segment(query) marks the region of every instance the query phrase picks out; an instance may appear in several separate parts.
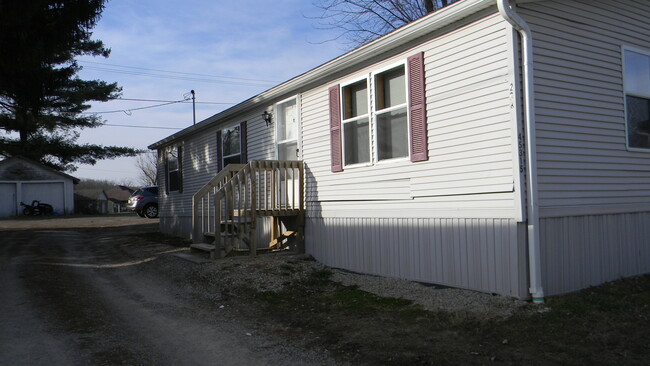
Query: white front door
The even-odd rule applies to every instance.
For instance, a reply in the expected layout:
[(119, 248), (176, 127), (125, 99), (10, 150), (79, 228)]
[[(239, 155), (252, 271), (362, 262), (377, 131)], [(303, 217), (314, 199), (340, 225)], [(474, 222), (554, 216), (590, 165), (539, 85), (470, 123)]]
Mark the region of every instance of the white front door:
[[(293, 98), (277, 104), (275, 108), (276, 122), (276, 155), (278, 160), (301, 160), (301, 152), (299, 146), (299, 127), (300, 129), (297, 101), (297, 98)], [(286, 207), (297, 207), (299, 202), (298, 191), (298, 177), (290, 172), (287, 176), (278, 177), (278, 182), (280, 186), (279, 195), (277, 199), (281, 206)]]
[(297, 102), (296, 97), (276, 105), (276, 148), (278, 160), (301, 160), (301, 155), (298, 144), (299, 128), (299, 124)]

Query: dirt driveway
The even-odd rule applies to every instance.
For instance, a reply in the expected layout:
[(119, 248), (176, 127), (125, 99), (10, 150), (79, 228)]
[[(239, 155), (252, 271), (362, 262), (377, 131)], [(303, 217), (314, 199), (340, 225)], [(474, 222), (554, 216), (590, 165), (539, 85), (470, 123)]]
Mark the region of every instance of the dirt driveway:
[(218, 288), (208, 293), (178, 277), (182, 271), (175, 271), (174, 266), (187, 268), (188, 264), (169, 254), (187, 250), (176, 241), (168, 241), (156, 234), (158, 222), (131, 216), (0, 220), (0, 361), (2, 365), (319, 365), (337, 364), (324, 355), (314, 352), (305, 352), (268, 337), (253, 325), (233, 317), (221, 300)]
[(186, 254), (187, 243), (158, 234), (157, 221), (130, 216), (40, 219), (0, 220), (0, 365), (356, 365), (377, 366), (456, 365), (648, 365), (650, 349), (650, 275), (628, 279), (560, 297), (550, 298), (545, 306), (526, 305), (505, 297), (462, 290), (427, 286), (411, 282), (356, 274), (325, 267), (307, 257), (285, 253), (229, 258), (197, 265), (176, 257)]

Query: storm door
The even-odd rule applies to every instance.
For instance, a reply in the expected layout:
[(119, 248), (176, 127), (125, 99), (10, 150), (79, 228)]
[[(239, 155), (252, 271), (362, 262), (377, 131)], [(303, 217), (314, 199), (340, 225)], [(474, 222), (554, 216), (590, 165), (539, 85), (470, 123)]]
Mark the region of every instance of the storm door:
[[(297, 102), (296, 97), (277, 104), (275, 108), (276, 124), (276, 153), (277, 159), (281, 161), (292, 160), (301, 160), (301, 152), (299, 146), (299, 122)], [(278, 201), (283, 204), (291, 206), (298, 201), (298, 176), (290, 172), (277, 178), (280, 186)]]

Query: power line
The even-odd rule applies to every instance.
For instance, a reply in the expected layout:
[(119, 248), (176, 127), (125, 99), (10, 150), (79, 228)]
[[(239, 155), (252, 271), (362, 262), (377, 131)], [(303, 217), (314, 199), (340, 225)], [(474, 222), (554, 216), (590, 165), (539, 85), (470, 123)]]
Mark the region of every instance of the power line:
[[(92, 70), (130, 75), (151, 77), (165, 79), (190, 81), (206, 83), (246, 86), (257, 87), (269, 87), (278, 83), (274, 81), (257, 81), (253, 79), (234, 78), (219, 76), (212, 76), (200, 74), (186, 73), (163, 71), (158, 71), (162, 73), (138, 71), (124, 70), (102, 67), (94, 67), (85, 67), (85, 69)], [(219, 80), (225, 78), (232, 79), (230, 80)]]
[(134, 128), (156, 129), (180, 130), (183, 128), (166, 127), (156, 126), (146, 126), (136, 125), (132, 125), (112, 124), (106, 123), (101, 126), (121, 127)]
[(175, 74), (199, 76), (228, 79), (237, 80), (250, 81), (270, 83), (277, 83), (280, 81), (246, 78), (232, 77), (226, 76), (214, 75), (195, 73), (190, 73), (174, 71), (156, 69), (146, 68), (105, 63), (89, 61), (77, 61), (81, 63), (102, 65), (116, 67), (121, 68), (160, 72)]
[[(150, 99), (128, 98), (115, 98), (108, 101), (120, 100), (129, 101), (155, 102), (175, 102), (170, 100)], [(199, 104), (220, 105), (233, 105), (237, 103), (227, 102), (203, 102), (197, 101), (194, 103)], [(192, 102), (188, 100), (184, 100), (180, 103), (190, 103)]]
[(164, 103), (147, 106), (135, 108), (127, 109), (113, 110), (97, 112), (81, 112), (84, 114), (104, 114), (117, 113), (122, 112), (128, 115), (131, 115), (131, 112), (139, 110), (149, 109), (173, 104), (181, 103), (187, 100), (188, 99), (183, 99), (185, 100), (172, 101)]

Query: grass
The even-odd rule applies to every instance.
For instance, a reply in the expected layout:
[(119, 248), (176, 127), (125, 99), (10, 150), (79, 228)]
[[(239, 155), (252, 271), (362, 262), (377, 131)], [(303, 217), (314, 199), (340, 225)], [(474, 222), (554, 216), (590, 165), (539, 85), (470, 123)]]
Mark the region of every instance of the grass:
[[(262, 311), (259, 315), (274, 324), (282, 324), (281, 336), (305, 342), (309, 346), (328, 349), (333, 355), (356, 365), (437, 365), (479, 364), (536, 365), (647, 365), (650, 358), (650, 275), (623, 280), (568, 295), (550, 298), (546, 306), (548, 311), (523, 310), (506, 319), (481, 319), (465, 312), (427, 311), (408, 300), (377, 296), (356, 288), (331, 282), (332, 271), (327, 270), (314, 271), (282, 292), (263, 292), (245, 291), (238, 294), (252, 300), (249, 311)], [(294, 271), (293, 266), (289, 266), (282, 271)]]

